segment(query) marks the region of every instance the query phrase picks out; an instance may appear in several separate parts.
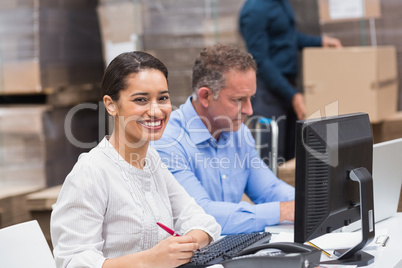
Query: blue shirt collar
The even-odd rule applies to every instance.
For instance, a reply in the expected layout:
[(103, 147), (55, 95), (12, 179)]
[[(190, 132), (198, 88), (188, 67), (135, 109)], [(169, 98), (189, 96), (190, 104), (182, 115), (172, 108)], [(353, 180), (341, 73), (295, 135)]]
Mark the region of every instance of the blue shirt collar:
[[(195, 109), (192, 103), (192, 97), (190, 96), (186, 101), (180, 108), (182, 115), (180, 115), (184, 117), (184, 126), (188, 133), (191, 140), (194, 144), (199, 144), (209, 140), (216, 144), (217, 142), (215, 138), (211, 134), (202, 121)], [(220, 135), (220, 139), (222, 138), (227, 139), (230, 134), (229, 132), (222, 132)]]
[(197, 113), (192, 103), (192, 97), (190, 96), (186, 101), (180, 108), (182, 115), (180, 115), (184, 117), (184, 127), (188, 132), (189, 136), (191, 140), (194, 144), (199, 144), (211, 139), (214, 139), (209, 131), (206, 127)]

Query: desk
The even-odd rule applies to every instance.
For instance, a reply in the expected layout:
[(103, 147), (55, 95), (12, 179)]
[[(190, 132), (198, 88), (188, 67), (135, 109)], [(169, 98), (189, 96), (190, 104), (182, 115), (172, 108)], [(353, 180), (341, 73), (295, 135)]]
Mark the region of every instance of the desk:
[(402, 213), (397, 213), (396, 215), (390, 218), (380, 222), (375, 225), (376, 230), (386, 229), (388, 231), (389, 241), (385, 247), (377, 246), (376, 250), (371, 248), (376, 245), (374, 241), (367, 246), (368, 250), (365, 251), (375, 256), (375, 260), (372, 264), (366, 267), (375, 268), (391, 268), (395, 267), (402, 258)]
[[(375, 227), (377, 232), (373, 241), (362, 250), (376, 257), (375, 258), (373, 263), (364, 267), (375, 268), (400, 268), (399, 266), (395, 267), (402, 259), (402, 213), (397, 213), (396, 215), (383, 221), (376, 223)], [(278, 234), (273, 234), (271, 241), (276, 242), (284, 241), (289, 242), (293, 242), (293, 232), (291, 232), (289, 228), (283, 228), (284, 233)], [(384, 232), (382, 231), (386, 231), (389, 238), (388, 242), (385, 247), (383, 247), (375, 243), (375, 241), (379, 233), (380, 234)], [(215, 265), (209, 267), (211, 268), (223, 268), (223, 265)], [(340, 233), (343, 235), (347, 235), (347, 233)], [(343, 267), (347, 267), (339, 265), (338, 268)]]
[[(383, 221), (376, 223), (375, 228), (375, 239), (362, 250), (374, 256), (374, 262), (366, 267), (375, 268), (392, 268), (402, 260), (402, 213), (397, 213), (396, 215)], [(326, 249), (325, 245), (336, 245), (342, 243), (351, 244), (347, 247), (356, 245), (361, 239), (361, 234), (359, 230), (354, 233), (349, 233), (345, 232), (337, 233), (333, 233), (314, 239), (322, 248)], [(387, 235), (389, 239), (385, 247), (376, 243), (376, 238), (381, 235)], [(322, 255), (321, 260), (321, 261), (329, 259)], [(337, 248), (343, 248), (342, 246)]]

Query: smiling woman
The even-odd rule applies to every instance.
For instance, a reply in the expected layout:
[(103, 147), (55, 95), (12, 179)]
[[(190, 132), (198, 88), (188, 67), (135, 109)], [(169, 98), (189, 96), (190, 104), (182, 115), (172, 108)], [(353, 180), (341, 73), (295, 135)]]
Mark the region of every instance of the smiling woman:
[[(168, 72), (164, 64), (151, 55), (143, 52), (128, 52), (120, 55), (114, 59), (106, 69), (102, 83), (103, 99), (107, 111), (114, 119), (114, 129), (111, 135), (105, 137), (97, 147), (82, 155), (64, 182), (58, 199), (51, 217), (51, 233), (57, 267), (176, 267), (189, 261), (195, 250), (208, 244), (213, 240), (219, 237), (221, 228), (212, 216), (206, 214), (178, 183), (165, 166), (161, 164), (160, 157), (154, 149), (149, 147), (149, 142), (160, 139), (169, 119), (171, 107), (167, 81)], [(163, 230), (158, 227), (157, 222), (162, 222), (181, 236), (171, 237)]]
[[(171, 112), (171, 107), (167, 83), (167, 79), (161, 71), (154, 69), (146, 69), (134, 74), (128, 75), (125, 80), (126, 87), (119, 91), (119, 99), (113, 100), (110, 95), (105, 95), (103, 98), (108, 113), (115, 118), (114, 131), (108, 140), (115, 148), (127, 161), (133, 158), (132, 154), (136, 154), (136, 158), (145, 159), (149, 141), (160, 139), (162, 135)], [(130, 163), (139, 168), (143, 168), (143, 163)]]

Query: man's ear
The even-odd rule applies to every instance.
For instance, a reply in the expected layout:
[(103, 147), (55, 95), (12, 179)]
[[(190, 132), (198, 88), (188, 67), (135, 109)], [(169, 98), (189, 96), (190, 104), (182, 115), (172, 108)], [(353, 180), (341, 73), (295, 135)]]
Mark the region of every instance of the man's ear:
[(213, 98), (211, 90), (207, 87), (201, 87), (198, 91), (198, 99), (202, 106), (206, 108), (208, 107), (210, 103)]
[(113, 117), (117, 115), (117, 105), (108, 94), (103, 97), (103, 101), (106, 109), (109, 114), (109, 115), (113, 116)]

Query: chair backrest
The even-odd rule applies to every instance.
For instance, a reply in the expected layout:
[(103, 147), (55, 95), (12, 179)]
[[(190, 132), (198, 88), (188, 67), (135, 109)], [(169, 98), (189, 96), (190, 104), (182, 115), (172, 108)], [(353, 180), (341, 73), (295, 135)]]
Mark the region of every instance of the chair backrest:
[(55, 262), (53, 256), (42, 231), (37, 221), (33, 220), (8, 227), (0, 229), (0, 266), (10, 268), (56, 268)]

